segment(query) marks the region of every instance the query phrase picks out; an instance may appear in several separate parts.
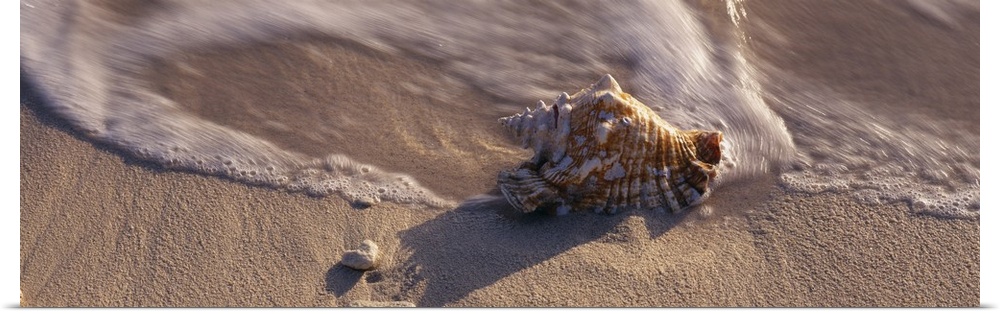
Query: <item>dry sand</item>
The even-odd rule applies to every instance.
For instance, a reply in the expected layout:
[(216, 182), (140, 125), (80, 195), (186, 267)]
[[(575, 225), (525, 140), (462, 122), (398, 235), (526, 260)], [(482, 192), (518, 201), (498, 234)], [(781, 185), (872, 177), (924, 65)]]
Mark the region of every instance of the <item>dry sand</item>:
[[(979, 222), (911, 215), (903, 203), (866, 208), (841, 195), (804, 196), (783, 194), (769, 181), (733, 185), (719, 190), (707, 204), (715, 211), (705, 219), (700, 213), (676, 216), (642, 212), (612, 216), (581, 214), (558, 217), (514, 214), (502, 199), (485, 197), (448, 210), (415, 209), (384, 203), (363, 210), (353, 209), (339, 198), (317, 198), (239, 184), (224, 179), (164, 170), (82, 140), (31, 97), (32, 90), (22, 90), (21, 127), (21, 301), (23, 306), (346, 306), (352, 301), (408, 301), (420, 306), (977, 306), (979, 302)], [(362, 274), (337, 264), (342, 252), (356, 247), (364, 239), (374, 239), (384, 251), (379, 269)], [(487, 187), (491, 176), (470, 174)]]

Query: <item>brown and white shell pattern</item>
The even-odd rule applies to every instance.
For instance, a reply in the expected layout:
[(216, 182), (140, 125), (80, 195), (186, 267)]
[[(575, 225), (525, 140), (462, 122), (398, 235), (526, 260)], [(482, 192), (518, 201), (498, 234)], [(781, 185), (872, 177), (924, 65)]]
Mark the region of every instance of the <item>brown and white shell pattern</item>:
[(562, 92), (550, 106), (540, 100), (536, 109), (500, 119), (501, 123), (514, 134), (524, 147), (535, 149), (534, 158), (515, 169), (501, 171), (498, 176), (498, 186), (510, 204), (525, 213), (541, 209), (562, 215), (572, 211), (589, 210), (606, 213), (615, 213), (629, 209), (650, 209), (677, 212), (701, 202), (710, 192), (709, 183), (716, 175), (721, 156), (720, 144), (722, 132), (679, 130), (665, 121), (649, 108), (622, 90), (611, 75), (604, 75), (597, 83), (571, 96)]

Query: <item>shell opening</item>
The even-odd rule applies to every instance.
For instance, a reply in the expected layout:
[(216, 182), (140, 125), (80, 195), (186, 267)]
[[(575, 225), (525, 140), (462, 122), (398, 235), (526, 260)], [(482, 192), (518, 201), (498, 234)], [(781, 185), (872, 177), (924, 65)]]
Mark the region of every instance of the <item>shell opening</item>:
[(697, 158), (701, 161), (713, 165), (719, 164), (721, 160), (721, 151), (720, 144), (722, 140), (722, 132), (698, 132), (695, 141), (697, 149)]

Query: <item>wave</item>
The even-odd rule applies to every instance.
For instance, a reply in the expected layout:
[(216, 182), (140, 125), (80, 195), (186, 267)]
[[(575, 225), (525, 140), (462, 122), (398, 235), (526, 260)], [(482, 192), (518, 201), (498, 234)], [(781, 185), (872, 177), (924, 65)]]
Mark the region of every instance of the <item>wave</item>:
[[(147, 76), (159, 61), (182, 60), (193, 51), (223, 48), (252, 49), (261, 45), (312, 36), (337, 43), (353, 43), (387, 55), (426, 60), (443, 68), (442, 78), (410, 91), (457, 107), (444, 112), (441, 120), (460, 120), (471, 114), (496, 116), (590, 83), (602, 74), (611, 73), (627, 82), (623, 87), (678, 127), (720, 130), (726, 134), (725, 171), (718, 184), (729, 184), (754, 176), (781, 174), (786, 188), (813, 194), (831, 189), (817, 187), (822, 180), (868, 199), (909, 202), (918, 211), (930, 211), (947, 217), (978, 217), (978, 137), (955, 142), (945, 128), (933, 128), (934, 134), (873, 118), (835, 93), (806, 93), (777, 88), (777, 81), (794, 80), (794, 75), (765, 71), (744, 33), (745, 3), (728, 0), (725, 23), (712, 22), (706, 10), (698, 5), (667, 1), (521, 3), (516, 1), (483, 3), (356, 1), (330, 3), (303, 1), (178, 1), (125, 8), (91, 3), (41, 4), (22, 9), (22, 67), (50, 99), (53, 110), (90, 138), (113, 145), (133, 155), (173, 168), (226, 177), (242, 182), (322, 196), (336, 194), (361, 207), (383, 201), (449, 207), (456, 203), (435, 193), (408, 174), (388, 172), (355, 157), (343, 147), (331, 146), (319, 157), (288, 149), (260, 136), (206, 119), (157, 89)], [(467, 87), (498, 100), (492, 103), (464, 102), (454, 89)], [(880, 167), (886, 157), (904, 161), (900, 167)], [(967, 151), (963, 154), (938, 154), (941, 147)], [(871, 145), (885, 145), (881, 153), (873, 153)], [(860, 141), (841, 140), (848, 136), (861, 137)], [(891, 195), (875, 191), (904, 191)], [(800, 90), (818, 90), (807, 85)]]

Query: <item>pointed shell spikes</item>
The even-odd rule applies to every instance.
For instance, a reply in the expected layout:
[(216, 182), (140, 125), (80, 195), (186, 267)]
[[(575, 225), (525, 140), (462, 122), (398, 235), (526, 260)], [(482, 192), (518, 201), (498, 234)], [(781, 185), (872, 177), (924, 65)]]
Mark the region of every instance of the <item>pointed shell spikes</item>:
[(592, 210), (597, 212), (614, 213), (633, 208), (679, 211), (701, 202), (710, 192), (710, 182), (716, 175), (721, 156), (722, 133), (714, 131), (681, 131), (669, 124), (642, 103), (622, 91), (618, 83), (609, 75), (604, 75), (597, 83), (571, 96), (563, 92), (557, 97), (553, 106), (546, 106), (541, 101), (536, 109), (499, 120), (527, 147), (535, 150), (535, 156), (519, 168), (501, 171), (498, 177), (498, 186), (510, 203), (519, 210), (529, 212), (541, 209), (561, 214), (569, 211)]
[(595, 91), (610, 90), (621, 94), (622, 90), (617, 81), (609, 74), (606, 74), (600, 78), (597, 83), (594, 84), (592, 88)]
[(565, 92), (563, 92), (556, 98), (555, 102), (558, 106), (559, 105), (565, 104), (570, 96)]

